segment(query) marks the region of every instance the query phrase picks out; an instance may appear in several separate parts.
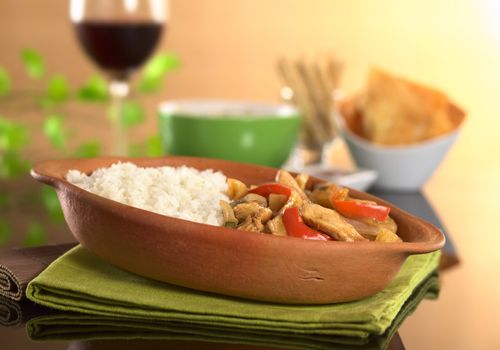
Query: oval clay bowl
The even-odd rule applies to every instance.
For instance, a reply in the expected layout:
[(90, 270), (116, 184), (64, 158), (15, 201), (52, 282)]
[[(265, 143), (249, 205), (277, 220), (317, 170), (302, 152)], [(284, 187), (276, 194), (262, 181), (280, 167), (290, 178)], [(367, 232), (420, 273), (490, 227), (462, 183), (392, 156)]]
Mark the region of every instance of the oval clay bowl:
[[(36, 163), (31, 173), (34, 178), (55, 188), (69, 227), (76, 238), (84, 247), (103, 259), (125, 270), (156, 280), (204, 291), (263, 301), (297, 304), (321, 304), (356, 300), (375, 294), (386, 287), (399, 270), (408, 255), (430, 252), (441, 248), (445, 241), (444, 235), (432, 225), (401, 210), (387, 202), (365, 193), (351, 190), (352, 197), (375, 200), (392, 208), (391, 215), (399, 226), (398, 233), (405, 242), (401, 243), (314, 241), (304, 239), (252, 233), (197, 223), (165, 216), (122, 204), (88, 192), (66, 181), (65, 176), (68, 170), (75, 169), (88, 174), (101, 167), (107, 167), (118, 161), (130, 161), (141, 167), (175, 166), (187, 165), (201, 170), (209, 168), (222, 171), (226, 176), (240, 179), (248, 185), (274, 181), (277, 169), (213, 159), (182, 157), (144, 158), (108, 158), (52, 160)], [(311, 185), (322, 181), (314, 178), (307, 185)]]

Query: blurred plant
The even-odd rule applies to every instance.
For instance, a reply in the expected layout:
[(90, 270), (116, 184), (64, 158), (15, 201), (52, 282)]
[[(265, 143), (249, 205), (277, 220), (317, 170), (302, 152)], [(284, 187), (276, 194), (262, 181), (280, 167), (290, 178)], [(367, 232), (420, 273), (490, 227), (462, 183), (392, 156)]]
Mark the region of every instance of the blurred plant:
[[(101, 141), (94, 139), (89, 139), (71, 149), (68, 146), (68, 140), (78, 132), (68, 126), (64, 105), (68, 103), (101, 103), (104, 107), (109, 100), (107, 82), (99, 75), (93, 75), (80, 87), (73, 89), (65, 76), (59, 73), (47, 76), (44, 57), (34, 49), (26, 49), (21, 52), (21, 60), (28, 78), (43, 84), (44, 88), (30, 97), (43, 118), (43, 127), (38, 131), (61, 156), (82, 157), (94, 157), (101, 154)], [(0, 181), (5, 184), (27, 174), (31, 166), (31, 159), (25, 154), (33, 133), (27, 125), (0, 115)], [(7, 244), (13, 237), (13, 224), (2, 214), (19, 209), (28, 204), (42, 206), (53, 223), (60, 223), (65, 221), (55, 192), (49, 186), (44, 186), (36, 193), (24, 193), (20, 196), (12, 196), (7, 190), (0, 193), (0, 246)], [(136, 89), (139, 94), (150, 94), (159, 91), (164, 82), (166, 75), (180, 66), (179, 57), (170, 53), (160, 53), (153, 57), (144, 68)], [(141, 103), (135, 99), (126, 102), (121, 115), (120, 121), (127, 130), (142, 124), (146, 119), (146, 113)], [(24, 246), (36, 246), (44, 243), (46, 238), (46, 230), (39, 218), (24, 218), (29, 222), (23, 240)], [(135, 156), (161, 156), (161, 144), (158, 136), (154, 135), (129, 147), (129, 154)], [(0, 65), (0, 106), (10, 100), (13, 96), (11, 76), (5, 68)]]

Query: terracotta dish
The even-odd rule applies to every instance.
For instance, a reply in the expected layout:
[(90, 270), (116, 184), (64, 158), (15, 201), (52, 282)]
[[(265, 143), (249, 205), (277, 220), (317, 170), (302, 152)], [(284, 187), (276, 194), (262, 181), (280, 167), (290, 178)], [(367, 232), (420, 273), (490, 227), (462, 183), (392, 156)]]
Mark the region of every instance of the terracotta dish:
[[(233, 229), (206, 225), (169, 217), (128, 206), (96, 195), (70, 184), (64, 177), (68, 170), (75, 169), (89, 174), (99, 167), (107, 167), (118, 161), (129, 161), (144, 167), (187, 165), (201, 170), (209, 168), (222, 171), (226, 176), (239, 179), (247, 184), (257, 184), (273, 180), (278, 169), (212, 159), (181, 157), (147, 158), (109, 158), (55, 160), (39, 162), (31, 171), (34, 178), (55, 188), (70, 229), (80, 243), (99, 257), (125, 270), (153, 279), (204, 291), (263, 301), (297, 304), (322, 304), (357, 300), (374, 294), (385, 288), (399, 270), (408, 255), (430, 252), (441, 248), (445, 241), (444, 235), (432, 225), (366, 193), (351, 190), (352, 197), (375, 200), (392, 208), (391, 215), (399, 226), (398, 234), (406, 242), (398, 243), (314, 241), (298, 238), (249, 233)], [(309, 181), (308, 186), (322, 181), (314, 178)]]

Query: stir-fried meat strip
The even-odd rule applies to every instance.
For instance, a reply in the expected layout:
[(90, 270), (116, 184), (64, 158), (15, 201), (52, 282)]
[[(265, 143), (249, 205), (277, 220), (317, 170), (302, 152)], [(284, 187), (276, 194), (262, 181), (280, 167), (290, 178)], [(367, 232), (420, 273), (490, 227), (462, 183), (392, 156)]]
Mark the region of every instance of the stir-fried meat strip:
[(334, 184), (329, 184), (327, 185), (319, 186), (312, 191), (309, 195), (310, 200), (315, 203), (328, 208), (332, 208), (332, 200), (344, 200), (347, 198), (349, 189), (341, 187)]
[(288, 199), (286, 195), (276, 194), (270, 194), (269, 197), (269, 201), (268, 199), (269, 204), (269, 208), (274, 212), (279, 212), (283, 206), (287, 203)]
[(265, 224), (266, 223), (270, 220), (273, 214), (271, 209), (264, 207), (265, 208), (261, 208), (261, 210), (255, 215), (254, 216), (255, 218)]
[(280, 170), (277, 175), (277, 181), (280, 183), (289, 187), (298, 194), (299, 197), (304, 201), (309, 201), (309, 199), (305, 193), (300, 187), (296, 181), (291, 174), (286, 171), (282, 170)]
[(282, 236), (286, 236), (287, 232), (283, 222), (282, 217), (281, 215), (277, 215), (272, 219), (268, 221), (266, 226), (269, 232), (273, 234), (274, 235)]
[(228, 195), (229, 197), (234, 200), (235, 199), (239, 199), (243, 197), (243, 196), (247, 194), (248, 190), (247, 186), (242, 182), (236, 179), (230, 178), (228, 178), (227, 181), (228, 191), (227, 189)]
[(398, 227), (396, 222), (389, 216), (388, 216), (387, 220), (381, 223), (378, 223), (378, 225), (394, 233), (398, 233), (397, 232)]
[(257, 215), (263, 208), (261, 205), (256, 202), (249, 202), (245, 203), (241, 203), (235, 206), (234, 206), (233, 210), (236, 217), (240, 222), (245, 220), (246, 218), (250, 216)]
[(252, 216), (248, 216), (237, 228), (238, 230), (242, 230), (252, 232), (263, 232), (264, 230), (264, 226), (261, 220), (257, 219), (257, 218)]
[(272, 216), (272, 212), (268, 207), (263, 207), (256, 202), (249, 202), (247, 203), (243, 203), (236, 205), (233, 209), (236, 217), (240, 223), (238, 229), (247, 231), (256, 232), (264, 232), (264, 224), (268, 222)]
[(378, 234), (383, 230), (387, 230), (396, 234), (397, 230), (397, 225), (394, 220), (389, 216), (386, 221), (382, 222), (372, 219), (355, 219), (343, 217), (343, 219), (354, 227), (361, 235), (370, 240), (375, 240)]
[(353, 226), (345, 221), (340, 214), (331, 209), (325, 208), (317, 204), (305, 202), (301, 207), (301, 211), (304, 222), (309, 226), (325, 233), (340, 241), (366, 241), (366, 238), (359, 234)]
[(395, 233), (388, 230), (382, 228), (378, 235), (377, 235), (375, 240), (378, 242), (395, 243), (403, 242), (402, 241), (402, 239)]
[(240, 199), (241, 203), (248, 202), (255, 202), (262, 206), (262, 207), (266, 207), (268, 206), (268, 202), (266, 198), (260, 195), (253, 193), (249, 193)]
[(304, 191), (306, 187), (306, 185), (308, 181), (310, 176), (306, 174), (300, 174), (295, 177), (295, 180), (297, 184), (300, 188), (300, 189)]
[(302, 205), (303, 201), (297, 193), (298, 192), (293, 191), (292, 192), (288, 200), (282, 207), (277, 214), (278, 215), (283, 215), (284, 211), (288, 208), (296, 206), (299, 207)]

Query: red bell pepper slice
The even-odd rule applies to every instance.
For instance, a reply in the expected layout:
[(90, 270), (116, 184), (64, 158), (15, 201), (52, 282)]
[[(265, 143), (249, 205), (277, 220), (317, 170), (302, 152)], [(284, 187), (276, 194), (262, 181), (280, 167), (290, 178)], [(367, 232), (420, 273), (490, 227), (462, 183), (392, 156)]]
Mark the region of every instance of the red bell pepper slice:
[(291, 195), (291, 189), (288, 187), (282, 184), (278, 183), (268, 183), (259, 186), (255, 188), (249, 190), (248, 193), (252, 193), (260, 195), (264, 197), (268, 198), (270, 194), (279, 194), (284, 195), (287, 197), (287, 201)]
[(329, 236), (321, 233), (311, 228), (304, 224), (300, 215), (298, 207), (292, 207), (285, 210), (283, 216), (283, 223), (287, 232), (287, 235), (294, 237), (297, 237), (307, 239), (327, 241), (333, 239)]
[(390, 208), (385, 206), (364, 202), (353, 200), (346, 201), (334, 200), (334, 206), (337, 211), (341, 214), (347, 217), (354, 218), (369, 218), (374, 219), (378, 221), (385, 221), (390, 213)]

